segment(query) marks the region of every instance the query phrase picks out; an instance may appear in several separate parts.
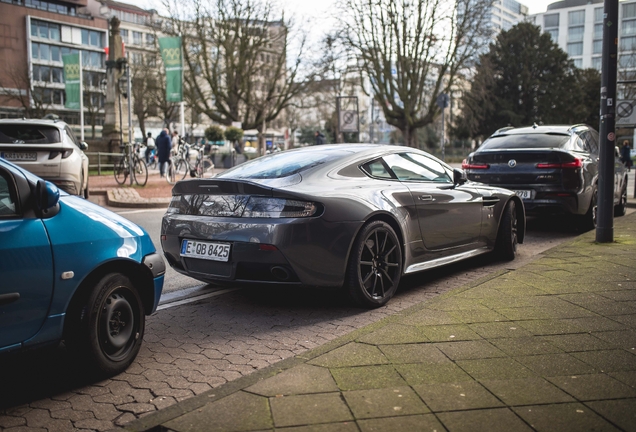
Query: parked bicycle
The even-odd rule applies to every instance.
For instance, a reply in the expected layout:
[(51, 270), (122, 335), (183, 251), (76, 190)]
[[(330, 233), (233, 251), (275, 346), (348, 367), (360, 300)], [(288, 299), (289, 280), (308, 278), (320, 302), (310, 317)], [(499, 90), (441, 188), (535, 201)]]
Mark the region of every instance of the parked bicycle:
[[(122, 148), (122, 155), (120, 159), (116, 164), (114, 168), (114, 173), (115, 179), (118, 184), (125, 184), (129, 174), (138, 186), (145, 186), (147, 182), (148, 176), (147, 166), (143, 160), (141, 160), (136, 151), (132, 151), (132, 145), (128, 144), (119, 147)], [(131, 169), (130, 160), (132, 157), (132, 171)]]
[[(179, 147), (175, 155), (171, 157), (168, 168), (166, 171), (166, 179), (168, 183), (173, 184), (177, 181), (183, 180), (189, 173), (192, 178), (202, 178), (204, 173), (214, 167), (214, 165), (208, 156), (204, 156), (204, 148), (200, 145), (191, 145), (183, 143)], [(193, 162), (191, 152), (197, 152)]]
[(156, 153), (156, 148), (148, 149), (148, 146), (142, 145), (138, 151), (138, 155), (142, 160), (146, 161), (146, 155), (148, 152), (148, 163), (146, 164), (149, 169), (157, 169), (158, 163), (158, 159)]

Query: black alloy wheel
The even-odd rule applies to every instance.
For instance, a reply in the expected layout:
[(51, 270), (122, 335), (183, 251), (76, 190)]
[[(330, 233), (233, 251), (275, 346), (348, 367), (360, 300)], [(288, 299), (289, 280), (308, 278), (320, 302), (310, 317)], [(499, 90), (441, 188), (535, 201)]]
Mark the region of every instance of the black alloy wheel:
[(514, 260), (517, 254), (518, 238), (518, 221), (516, 209), (516, 205), (514, 201), (509, 201), (506, 206), (503, 212), (496, 241), (496, 252), (502, 260), (510, 261)]
[(627, 208), (627, 202), (628, 198), (627, 193), (627, 182), (625, 182), (621, 195), (619, 204), (618, 205), (614, 207), (614, 216), (617, 217), (625, 216)]
[(357, 305), (367, 308), (374, 308), (386, 304), (395, 293), (399, 284), (402, 270), (402, 252), (398, 238), (391, 226), (382, 221), (374, 221), (363, 227), (357, 238), (350, 258), (347, 277), (349, 294), (352, 299)]
[(589, 208), (585, 215), (582, 216), (580, 220), (580, 229), (583, 231), (589, 231), (595, 229), (597, 225), (598, 198), (598, 191), (596, 188), (593, 192)]

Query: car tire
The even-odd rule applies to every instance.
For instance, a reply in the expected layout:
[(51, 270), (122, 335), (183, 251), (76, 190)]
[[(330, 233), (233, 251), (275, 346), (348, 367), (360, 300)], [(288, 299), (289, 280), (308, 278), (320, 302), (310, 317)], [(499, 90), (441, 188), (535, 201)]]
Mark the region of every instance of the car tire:
[(620, 217), (625, 216), (627, 208), (627, 201), (628, 197), (627, 188), (627, 181), (625, 181), (623, 189), (621, 194), (620, 201), (618, 205), (614, 206), (614, 217)]
[(514, 260), (517, 254), (518, 238), (518, 222), (515, 201), (512, 200), (507, 203), (502, 215), (496, 240), (495, 250), (497, 255), (501, 260), (510, 261)]
[(359, 233), (354, 243), (349, 260), (346, 277), (346, 287), (350, 298), (358, 306), (366, 308), (376, 308), (384, 305), (389, 301), (396, 291), (401, 277), (402, 269), (402, 252), (399, 240), (393, 228), (388, 224), (382, 221), (373, 221), (364, 226)]
[(77, 309), (74, 316), (69, 317), (77, 328), (69, 328), (71, 333), (67, 335), (67, 344), (72, 350), (81, 354), (91, 368), (102, 374), (110, 376), (123, 372), (135, 359), (140, 349), (145, 327), (145, 316), (143, 306), (138, 291), (127, 276), (117, 273), (110, 273), (101, 278), (90, 293), (82, 307)]
[(597, 224), (597, 215), (598, 195), (598, 191), (596, 188), (593, 192), (592, 196), (588, 210), (584, 215), (580, 216), (579, 223), (579, 227), (581, 231), (589, 231), (595, 229)]

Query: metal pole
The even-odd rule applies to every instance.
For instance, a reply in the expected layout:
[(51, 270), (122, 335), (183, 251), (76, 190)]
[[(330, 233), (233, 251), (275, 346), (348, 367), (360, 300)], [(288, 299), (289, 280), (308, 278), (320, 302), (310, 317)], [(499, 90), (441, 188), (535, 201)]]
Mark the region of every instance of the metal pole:
[(185, 134), (185, 120), (184, 105), (184, 101), (180, 102), (180, 121), (181, 125), (180, 130), (181, 137), (184, 138)]
[(101, 175), (101, 152), (99, 152), (97, 153), (98, 159), (98, 175)]
[(85, 138), (84, 135), (84, 117), (83, 94), (83, 78), (82, 57), (82, 53), (80, 49), (79, 54), (79, 73), (80, 101), (80, 125), (81, 129), (80, 134), (80, 140), (83, 142)]
[(597, 218), (596, 241), (600, 243), (606, 243), (613, 242), (613, 206), (614, 184), (615, 114), (615, 107), (617, 80), (618, 0), (604, 0), (602, 68), (601, 87), (601, 105), (599, 167)]
[(128, 155), (129, 159), (130, 181), (130, 185), (133, 186), (133, 176), (134, 172), (133, 161), (133, 154), (134, 148), (133, 144), (132, 121), (132, 98), (131, 87), (130, 64), (128, 60), (130, 56), (130, 51), (127, 54), (126, 67), (127, 87), (128, 123), (128, 127), (129, 153)]
[(441, 135), (441, 145), (442, 161), (446, 160), (445, 159), (445, 109), (443, 106), (441, 109), (442, 132)]
[(369, 133), (370, 137), (370, 143), (374, 143), (374, 99), (375, 98), (371, 97), (371, 106), (370, 125), (370, 129)]

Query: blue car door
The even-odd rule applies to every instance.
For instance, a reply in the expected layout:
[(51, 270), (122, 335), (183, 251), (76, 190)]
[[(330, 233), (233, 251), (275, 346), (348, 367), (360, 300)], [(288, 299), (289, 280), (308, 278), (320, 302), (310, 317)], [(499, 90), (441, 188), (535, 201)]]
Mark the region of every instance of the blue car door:
[(53, 265), (51, 248), (46, 230), (42, 222), (27, 204), (29, 190), (26, 178), (19, 172), (10, 168), (6, 165), (0, 165), (0, 350), (7, 349), (32, 337), (38, 332), (46, 318), (53, 292)]

